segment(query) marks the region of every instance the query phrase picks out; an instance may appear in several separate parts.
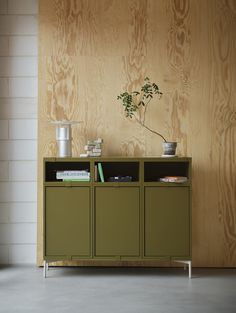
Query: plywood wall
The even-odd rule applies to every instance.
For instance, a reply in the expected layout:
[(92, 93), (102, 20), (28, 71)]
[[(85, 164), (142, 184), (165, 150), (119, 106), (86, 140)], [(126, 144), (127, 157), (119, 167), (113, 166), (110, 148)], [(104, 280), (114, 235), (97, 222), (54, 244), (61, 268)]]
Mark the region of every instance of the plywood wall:
[(87, 139), (102, 137), (104, 141), (104, 155), (149, 156), (161, 154), (161, 142), (159, 138), (143, 129), (134, 122), (124, 118), (122, 107), (115, 98), (121, 91), (132, 90), (139, 87), (144, 77), (148, 76), (159, 85), (164, 94), (161, 101), (151, 104), (147, 116), (147, 124), (161, 132), (169, 140), (178, 140), (178, 154), (193, 157), (193, 266), (236, 266), (236, 64), (236, 0), (60, 0), (40, 0), (39, 21), (39, 139), (38, 158), (39, 162), (38, 189), (38, 265), (42, 260), (42, 157), (56, 155), (55, 134), (54, 127), (47, 121), (63, 119), (80, 120), (84, 123), (74, 127), (73, 156), (79, 156)]

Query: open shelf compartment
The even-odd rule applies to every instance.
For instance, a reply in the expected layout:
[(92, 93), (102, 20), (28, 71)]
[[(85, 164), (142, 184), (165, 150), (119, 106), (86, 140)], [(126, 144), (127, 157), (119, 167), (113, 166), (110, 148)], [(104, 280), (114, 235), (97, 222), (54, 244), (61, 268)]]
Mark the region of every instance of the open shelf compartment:
[(168, 176), (174, 177), (173, 176), (187, 177), (188, 181), (190, 178), (190, 165), (188, 161), (184, 161), (180, 162), (179, 161), (176, 161), (172, 162), (144, 162), (144, 182), (159, 182), (161, 178)]
[(57, 171), (72, 171), (70, 170), (78, 171), (85, 170), (89, 172), (90, 172), (90, 162), (64, 162), (66, 161), (58, 162), (53, 162), (47, 161), (49, 162), (45, 162), (45, 182), (56, 182), (61, 181), (56, 178), (56, 175)]
[(139, 180), (139, 162), (127, 162), (107, 161), (103, 161), (105, 162), (95, 162), (95, 181), (100, 182), (101, 182), (101, 180), (99, 172), (99, 163), (101, 164), (103, 174), (105, 183), (106, 182), (114, 182), (118, 181), (121, 182), (125, 182), (125, 180), (129, 177), (131, 182), (138, 182)]

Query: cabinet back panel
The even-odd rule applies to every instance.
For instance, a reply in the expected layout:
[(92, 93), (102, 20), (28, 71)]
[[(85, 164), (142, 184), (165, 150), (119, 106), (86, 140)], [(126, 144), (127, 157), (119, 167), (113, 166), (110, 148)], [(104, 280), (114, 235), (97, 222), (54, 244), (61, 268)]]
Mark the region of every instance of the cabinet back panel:
[(101, 162), (104, 176), (105, 181), (108, 181), (109, 177), (120, 176), (130, 176), (132, 177), (132, 181), (136, 182), (139, 181), (139, 162)]
[(158, 181), (161, 177), (170, 176), (182, 176), (189, 177), (189, 163), (187, 162), (145, 162), (144, 165), (144, 181), (147, 182)]
[(88, 170), (86, 171), (90, 172), (90, 163), (88, 162), (46, 162), (45, 165), (45, 181), (48, 182), (58, 181), (56, 178), (56, 173), (57, 171), (74, 170)]

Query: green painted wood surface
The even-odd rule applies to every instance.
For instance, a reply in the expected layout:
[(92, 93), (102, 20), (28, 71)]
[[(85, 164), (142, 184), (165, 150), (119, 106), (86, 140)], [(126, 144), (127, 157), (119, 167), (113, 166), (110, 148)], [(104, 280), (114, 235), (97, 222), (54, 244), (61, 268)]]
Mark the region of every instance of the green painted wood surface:
[(190, 220), (189, 187), (146, 187), (145, 190), (145, 256), (190, 256)]
[(45, 196), (45, 203), (46, 207), (45, 214), (45, 241), (46, 255), (49, 256), (89, 256), (91, 252), (90, 249), (90, 234), (91, 230), (90, 225), (90, 187), (46, 187)]
[(140, 237), (139, 226), (140, 213), (139, 206), (139, 187), (96, 187), (95, 190), (95, 256), (139, 256), (139, 235)]
[[(47, 158), (43, 162), (65, 162), (65, 168), (68, 163), (75, 162), (81, 168), (80, 162), (88, 162), (91, 173), (91, 182), (62, 182), (47, 180), (46, 177), (53, 177), (44, 175), (44, 235), (44, 257), (48, 260), (92, 259), (113, 260), (138, 260), (168, 258), (191, 259), (191, 158), (175, 158), (171, 159), (155, 158), (125, 158), (108, 157), (104, 158), (89, 158), (81, 159), (77, 158), (63, 159)], [(95, 182), (94, 175), (96, 161), (109, 162), (115, 166), (118, 162), (130, 162), (131, 160), (139, 163), (137, 176), (139, 181), (127, 183), (112, 182)], [(175, 174), (188, 175), (188, 182), (183, 184), (163, 183), (158, 181), (158, 177), (166, 174), (170, 175), (174, 168)], [(114, 169), (114, 174), (119, 174), (119, 168)], [(54, 170), (53, 163), (48, 169)], [(179, 174), (175, 171), (182, 169)], [(149, 171), (145, 175), (145, 168)], [(181, 162), (187, 163), (184, 167)]]

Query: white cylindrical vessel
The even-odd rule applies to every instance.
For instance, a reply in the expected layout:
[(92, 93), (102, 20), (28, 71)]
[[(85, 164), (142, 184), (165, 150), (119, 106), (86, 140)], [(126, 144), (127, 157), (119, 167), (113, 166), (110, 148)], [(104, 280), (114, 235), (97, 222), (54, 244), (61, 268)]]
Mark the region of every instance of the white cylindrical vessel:
[(61, 124), (63, 125), (58, 125), (56, 129), (56, 140), (70, 140), (71, 138), (71, 124), (63, 124), (65, 125)]
[(70, 157), (72, 156), (71, 141), (69, 140), (59, 140), (58, 142), (57, 140), (58, 152), (58, 157)]
[(72, 140), (71, 133), (71, 124), (68, 124), (64, 125), (58, 125), (56, 128), (56, 137), (58, 149), (58, 157), (70, 157), (72, 156), (71, 141)]
[(71, 125), (81, 123), (78, 121), (52, 121), (53, 124), (56, 124), (56, 139), (57, 143), (58, 151), (57, 153), (58, 157), (72, 157), (72, 129)]

